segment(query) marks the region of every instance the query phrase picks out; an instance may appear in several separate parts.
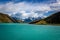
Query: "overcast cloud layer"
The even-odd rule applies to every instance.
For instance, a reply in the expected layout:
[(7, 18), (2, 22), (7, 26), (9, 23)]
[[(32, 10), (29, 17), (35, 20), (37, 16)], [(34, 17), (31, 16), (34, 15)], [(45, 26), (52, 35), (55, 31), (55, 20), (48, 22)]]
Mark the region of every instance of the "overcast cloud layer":
[(41, 17), (45, 17), (47, 16), (43, 14), (50, 12), (48, 11), (55, 11), (53, 10), (59, 11), (60, 9), (60, 0), (56, 0), (58, 1), (55, 3), (48, 4), (42, 3), (28, 3), (24, 1), (25, 2), (17, 2), (19, 3), (9, 2), (4, 4), (0, 4), (0, 12), (5, 13), (11, 16), (21, 18), (19, 19), (24, 19), (30, 17), (35, 17), (33, 18)]

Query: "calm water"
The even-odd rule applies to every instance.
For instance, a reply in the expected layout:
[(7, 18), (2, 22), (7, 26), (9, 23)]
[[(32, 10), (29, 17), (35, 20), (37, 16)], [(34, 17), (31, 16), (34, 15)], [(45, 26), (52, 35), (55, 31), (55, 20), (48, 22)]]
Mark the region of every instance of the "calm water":
[(48, 25), (37, 25), (25, 24), (0, 24), (0, 40), (60, 40), (60, 26), (56, 26)]

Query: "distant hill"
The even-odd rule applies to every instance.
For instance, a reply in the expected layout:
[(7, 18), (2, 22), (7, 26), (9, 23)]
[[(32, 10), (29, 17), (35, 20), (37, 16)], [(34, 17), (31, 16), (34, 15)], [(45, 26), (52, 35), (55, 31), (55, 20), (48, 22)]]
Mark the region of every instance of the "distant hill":
[(8, 15), (6, 14), (0, 13), (0, 23), (17, 23), (19, 22), (15, 19), (14, 19)]
[(56, 12), (58, 13), (55, 13), (44, 19), (39, 20), (31, 22), (29, 23), (32, 24), (60, 24), (60, 12)]
[(31, 22), (35, 20), (39, 20), (43, 18), (40, 17), (36, 18), (32, 18), (30, 17), (26, 19), (24, 19), (25, 24), (26, 23), (27, 23)]
[(23, 18), (22, 14), (18, 13), (15, 14), (12, 14), (11, 17), (15, 19), (24, 21), (24, 23), (28, 23), (34, 21), (35, 20), (39, 20), (45, 17), (40, 18), (42, 17), (30, 17), (32, 16), (25, 18)]

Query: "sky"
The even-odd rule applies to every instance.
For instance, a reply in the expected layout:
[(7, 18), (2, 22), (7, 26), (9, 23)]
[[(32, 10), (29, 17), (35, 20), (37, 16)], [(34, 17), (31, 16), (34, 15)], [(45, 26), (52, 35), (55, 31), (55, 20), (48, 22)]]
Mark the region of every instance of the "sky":
[(7, 14), (10, 16), (19, 18), (20, 19), (25, 19), (31, 17), (32, 18), (36, 18), (40, 17), (44, 18), (60, 10), (60, 0), (0, 0), (0, 12)]

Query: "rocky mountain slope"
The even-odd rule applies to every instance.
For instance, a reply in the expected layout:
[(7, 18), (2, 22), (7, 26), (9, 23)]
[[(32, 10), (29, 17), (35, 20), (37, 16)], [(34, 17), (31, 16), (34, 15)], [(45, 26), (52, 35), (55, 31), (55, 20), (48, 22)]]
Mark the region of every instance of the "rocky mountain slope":
[(60, 12), (56, 12), (58, 13), (55, 13), (44, 19), (39, 20), (31, 22), (29, 23), (32, 24), (60, 24)]
[(6, 14), (0, 13), (0, 23), (16, 23), (19, 22), (8, 15)]

